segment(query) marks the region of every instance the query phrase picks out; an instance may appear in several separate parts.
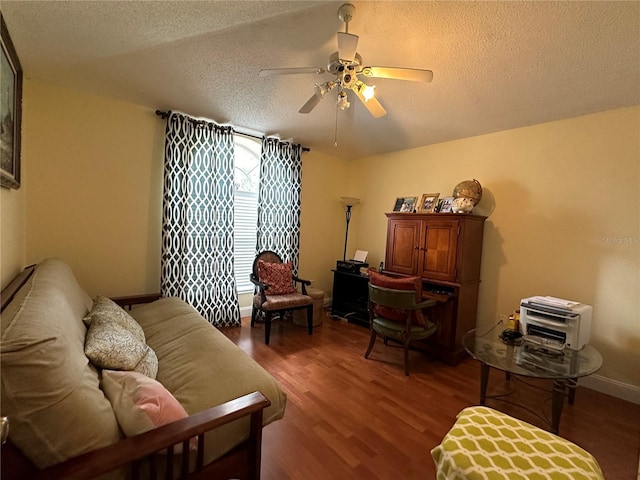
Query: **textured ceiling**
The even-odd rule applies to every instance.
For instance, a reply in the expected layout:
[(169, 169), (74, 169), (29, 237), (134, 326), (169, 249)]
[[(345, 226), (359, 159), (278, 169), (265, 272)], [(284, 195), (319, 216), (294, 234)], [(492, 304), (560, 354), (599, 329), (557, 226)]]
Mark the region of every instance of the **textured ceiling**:
[[(427, 68), (435, 72), (432, 84), (383, 79), (370, 80), (376, 87), (376, 95), (389, 114), (374, 120), (354, 96), (349, 110), (336, 112), (335, 91), (308, 115), (297, 111), (314, 92), (313, 85), (333, 78), (329, 75), (293, 75), (259, 78), (259, 69), (286, 67), (326, 67), (329, 55), (337, 49), (335, 32), (345, 30), (336, 13), (343, 2), (307, 1), (44, 1), (2, 1), (1, 8), (27, 78), (50, 82), (163, 110), (171, 109), (231, 124), (246, 131), (275, 135), (341, 158), (357, 158), (606, 110), (640, 104), (640, 1), (499, 2), (355, 1), (356, 11), (348, 31), (360, 36), (358, 50), (366, 65)], [(337, 116), (338, 146), (334, 146)]]

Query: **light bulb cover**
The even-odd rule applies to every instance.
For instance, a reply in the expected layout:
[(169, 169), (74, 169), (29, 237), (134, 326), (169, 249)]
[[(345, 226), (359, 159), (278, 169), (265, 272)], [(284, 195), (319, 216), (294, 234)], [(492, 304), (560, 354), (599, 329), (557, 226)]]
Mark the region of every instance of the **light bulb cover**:
[(365, 85), (362, 92), (363, 98), (364, 96), (365, 101), (367, 101), (374, 97), (375, 93), (375, 86)]
[(359, 198), (351, 197), (340, 197), (341, 201), (345, 207), (353, 207), (359, 204), (360, 203), (360, 199)]

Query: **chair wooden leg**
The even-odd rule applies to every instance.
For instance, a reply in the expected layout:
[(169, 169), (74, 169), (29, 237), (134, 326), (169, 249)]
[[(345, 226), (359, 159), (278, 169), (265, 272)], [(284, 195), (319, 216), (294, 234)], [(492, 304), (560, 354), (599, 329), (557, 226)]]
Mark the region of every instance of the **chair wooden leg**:
[(257, 315), (257, 310), (254, 306), (252, 309), (251, 322), (251, 327), (254, 327)]
[(364, 356), (367, 359), (369, 355), (372, 350), (376, 340), (377, 334), (375, 330), (371, 329), (371, 335), (370, 340), (367, 351), (366, 352)]
[(269, 345), (271, 327), (272, 313), (273, 312), (268, 311), (266, 312), (265, 313), (265, 345)]
[(310, 335), (312, 335), (313, 331), (313, 305), (312, 305), (308, 307), (307, 312), (308, 333)]
[(408, 339), (405, 343), (404, 348), (404, 358), (405, 376), (409, 376), (409, 342)]

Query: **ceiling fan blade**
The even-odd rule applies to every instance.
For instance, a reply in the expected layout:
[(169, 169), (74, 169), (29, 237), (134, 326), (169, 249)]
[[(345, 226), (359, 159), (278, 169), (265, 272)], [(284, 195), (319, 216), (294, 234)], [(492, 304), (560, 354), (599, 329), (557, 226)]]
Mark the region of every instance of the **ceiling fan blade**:
[(365, 99), (361, 92), (357, 90), (353, 90), (372, 116), (375, 118), (379, 118), (385, 116), (387, 113), (378, 100), (374, 96), (368, 100)]
[(431, 82), (433, 78), (433, 72), (429, 70), (404, 68), (386, 67), (374, 67), (368, 66), (363, 68), (360, 73), (368, 77), (396, 79), (423, 82)]
[(303, 113), (304, 114), (309, 113), (319, 104), (323, 97), (317, 93), (312, 96), (309, 99), (299, 110), (299, 113)]
[(328, 81), (321, 84), (316, 84), (315, 87), (316, 93), (302, 106), (298, 113), (310, 113), (313, 108), (324, 98), (324, 96), (336, 87), (337, 83), (333, 81)]
[(320, 67), (295, 67), (293, 68), (286, 68), (266, 69), (260, 70), (259, 75), (261, 77), (265, 77), (278, 75), (295, 74), (321, 74), (327, 71)]
[(355, 57), (359, 36), (343, 32), (337, 32), (338, 48), (338, 53), (339, 59), (350, 62), (353, 62)]

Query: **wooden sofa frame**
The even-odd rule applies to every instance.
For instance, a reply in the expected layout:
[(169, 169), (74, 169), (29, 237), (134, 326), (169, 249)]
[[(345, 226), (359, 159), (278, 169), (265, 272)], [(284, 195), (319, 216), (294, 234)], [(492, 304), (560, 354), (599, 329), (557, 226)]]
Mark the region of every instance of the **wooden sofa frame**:
[[(164, 478), (197, 479), (229, 479), (256, 480), (260, 478), (263, 410), (272, 404), (261, 392), (254, 392), (249, 394), (197, 413), (186, 418), (133, 437), (126, 438), (114, 444), (94, 450), (41, 470), (36, 468), (9, 440), (1, 447), (2, 478), (8, 480), (29, 478), (47, 480), (79, 480), (90, 479), (122, 467), (130, 467), (132, 480), (140, 478), (141, 469), (148, 470), (150, 479)], [(204, 433), (249, 415), (250, 423), (249, 438), (226, 454), (209, 464), (204, 465)], [(36, 266), (29, 266), (22, 272), (0, 293), (2, 312), (15, 295), (28, 280)], [(117, 304), (130, 309), (132, 305), (149, 302), (160, 298), (159, 294), (115, 298)], [(198, 437), (195, 466), (190, 465), (189, 443), (192, 437)], [(174, 470), (174, 456), (180, 459), (179, 471)], [(174, 446), (182, 444), (182, 453), (174, 454)], [(164, 463), (164, 468), (157, 468)]]

